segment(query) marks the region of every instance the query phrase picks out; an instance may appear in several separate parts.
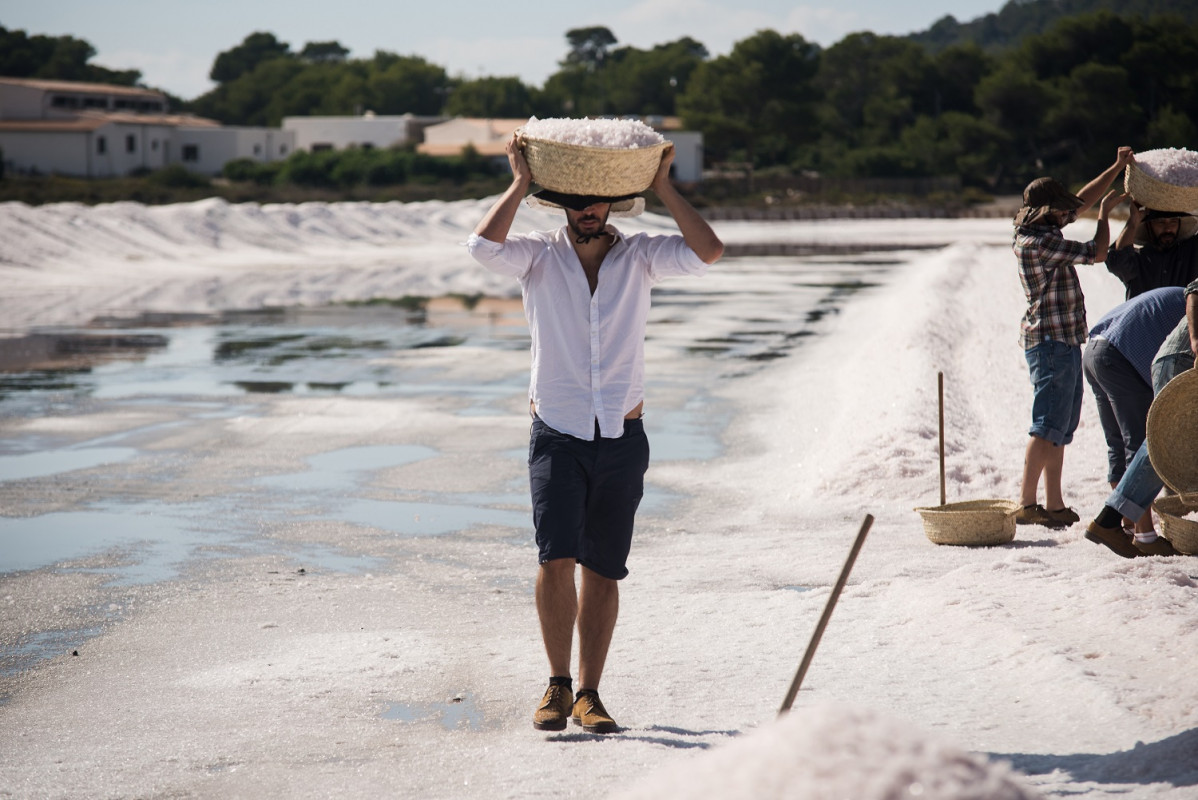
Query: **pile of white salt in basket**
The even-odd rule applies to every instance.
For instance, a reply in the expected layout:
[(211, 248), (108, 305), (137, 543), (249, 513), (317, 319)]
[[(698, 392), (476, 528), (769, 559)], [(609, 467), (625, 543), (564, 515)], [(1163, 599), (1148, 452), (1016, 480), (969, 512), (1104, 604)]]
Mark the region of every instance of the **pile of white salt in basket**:
[(539, 119), (533, 116), (522, 128), (524, 136), (581, 146), (615, 149), (634, 149), (660, 144), (665, 141), (663, 136), (639, 120), (611, 119), (581, 119), (559, 118)]
[(1190, 151), (1184, 148), (1162, 148), (1135, 153), (1136, 164), (1144, 173), (1165, 183), (1180, 187), (1191, 187), (1198, 186), (1198, 152)]

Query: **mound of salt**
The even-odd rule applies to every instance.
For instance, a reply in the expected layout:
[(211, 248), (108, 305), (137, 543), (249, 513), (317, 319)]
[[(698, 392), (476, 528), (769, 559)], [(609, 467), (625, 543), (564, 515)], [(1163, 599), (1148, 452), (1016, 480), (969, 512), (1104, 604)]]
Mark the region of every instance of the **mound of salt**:
[(576, 145), (614, 149), (634, 149), (660, 144), (665, 141), (663, 136), (639, 120), (622, 119), (560, 118), (539, 119), (532, 116), (522, 129), (525, 136)]
[(918, 797), (922, 800), (1035, 800), (1042, 797), (1004, 762), (995, 762), (913, 729), (909, 725), (867, 710), (825, 705), (796, 711), (740, 738), (689, 759), (675, 761), (613, 796), (613, 800), (658, 800), (662, 798), (718, 797), (727, 800), (820, 800), (848, 798), (855, 800), (889, 800)]
[(1140, 169), (1148, 175), (1170, 185), (1182, 187), (1198, 187), (1198, 152), (1190, 151), (1184, 148), (1163, 148), (1136, 153), (1135, 160)]

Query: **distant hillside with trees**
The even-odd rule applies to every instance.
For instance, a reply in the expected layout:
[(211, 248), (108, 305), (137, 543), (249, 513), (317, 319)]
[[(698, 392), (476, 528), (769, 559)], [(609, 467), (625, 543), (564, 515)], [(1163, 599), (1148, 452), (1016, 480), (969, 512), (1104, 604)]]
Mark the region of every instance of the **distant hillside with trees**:
[(1049, 29), (1060, 19), (1104, 11), (1128, 18), (1147, 19), (1153, 16), (1172, 14), (1188, 20), (1198, 19), (1198, 0), (1010, 0), (1000, 10), (966, 22), (960, 22), (951, 15), (946, 15), (925, 31), (912, 34), (906, 37), (935, 51), (954, 45), (973, 43), (991, 52), (1017, 46), (1025, 39)]

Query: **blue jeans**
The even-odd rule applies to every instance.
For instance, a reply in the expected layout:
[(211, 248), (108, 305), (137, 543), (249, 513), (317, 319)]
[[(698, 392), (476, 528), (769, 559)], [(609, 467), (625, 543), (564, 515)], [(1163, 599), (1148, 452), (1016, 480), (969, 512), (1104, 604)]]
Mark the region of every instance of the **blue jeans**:
[(1105, 338), (1095, 336), (1087, 346), (1083, 358), (1083, 372), (1095, 398), (1099, 419), (1108, 448), (1108, 482), (1117, 482), (1123, 477), (1130, 462), (1145, 439), (1147, 415), (1154, 396), (1152, 388), (1126, 357)]
[(1082, 351), (1080, 346), (1047, 340), (1026, 350), (1025, 354), (1034, 390), (1032, 410), (1033, 421), (1028, 433), (1058, 445), (1069, 445), (1079, 423), (1083, 396)]
[[(1152, 467), (1148, 454), (1147, 440), (1139, 448), (1132, 459), (1123, 477), (1104, 504), (1116, 510), (1129, 519), (1138, 520), (1150, 506), (1163, 487), (1163, 482)], [(1170, 380), (1178, 374), (1193, 367), (1194, 357), (1182, 354), (1168, 357), (1154, 363), (1152, 372), (1154, 392), (1158, 394)]]

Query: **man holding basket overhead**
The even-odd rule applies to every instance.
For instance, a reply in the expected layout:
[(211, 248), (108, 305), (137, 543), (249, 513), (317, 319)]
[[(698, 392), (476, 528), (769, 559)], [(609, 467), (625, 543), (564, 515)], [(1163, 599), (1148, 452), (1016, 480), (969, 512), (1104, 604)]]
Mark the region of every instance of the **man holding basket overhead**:
[[(539, 567), (536, 584), (536, 604), (551, 675), (549, 685), (533, 717), (535, 729), (562, 731), (571, 717), (588, 732), (609, 733), (619, 730), (597, 693), (618, 613), (618, 582), (628, 574), (626, 563), (650, 454), (642, 420), (644, 401), (644, 340), (652, 286), (669, 276), (701, 275), (723, 254), (723, 243), (668, 179), (674, 149), (667, 145), (649, 185), (676, 222), (681, 235), (624, 234), (608, 223), (608, 217), (639, 213), (644, 200), (635, 195), (607, 196), (542, 190), (529, 202), (565, 212), (566, 224), (557, 230), (512, 235), (510, 228), (534, 178), (517, 133), (505, 148), (514, 179), (467, 240), (468, 251), (486, 268), (519, 280), (531, 336), (532, 366), (529, 393), (532, 418), (528, 462)], [(578, 696), (572, 695), (571, 654), (575, 626), (579, 637)], [(581, 585), (575, 586), (576, 564), (581, 567)]]

